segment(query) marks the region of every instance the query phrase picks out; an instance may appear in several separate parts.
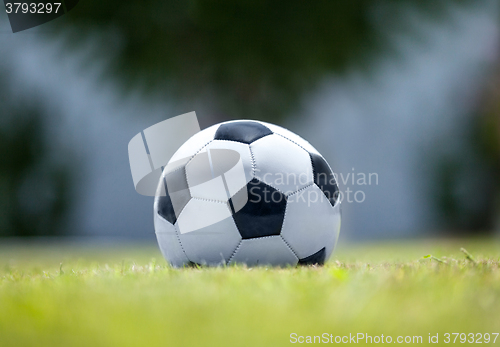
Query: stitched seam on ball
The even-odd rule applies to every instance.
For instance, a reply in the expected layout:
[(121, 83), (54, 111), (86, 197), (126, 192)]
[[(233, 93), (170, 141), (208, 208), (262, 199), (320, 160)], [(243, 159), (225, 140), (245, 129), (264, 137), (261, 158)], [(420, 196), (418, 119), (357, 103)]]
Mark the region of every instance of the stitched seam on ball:
[[(307, 152), (309, 156), (311, 163), (311, 165), (313, 169), (313, 178), (314, 180), (315, 171), (311, 156), (310, 155), (311, 152), (298, 143), (283, 135), (278, 133), (274, 133), (277, 135), (282, 137), (291, 142), (295, 144)], [(332, 172), (333, 174), (333, 171), (328, 163), (327, 164), (328, 166)]]
[(289, 197), (302, 191), (303, 190), (304, 190), (314, 185), (315, 184), (314, 182), (294, 192), (287, 195), (287, 197)]
[(255, 177), (256, 165), (255, 158), (253, 152), (251, 148), (251, 145), (248, 145), (250, 152), (251, 157), (252, 171), (252, 177), (255, 178), (257, 177)]
[[(186, 168), (187, 166), (198, 153), (200, 152), (212, 142), (214, 140), (211, 140), (207, 143), (194, 154), (182, 168)], [(188, 174), (188, 171), (187, 170), (185, 171), (186, 181), (189, 190), (190, 185), (189, 182)]]
[[(186, 209), (185, 207), (186, 207), (189, 202), (188, 200), (188, 202), (184, 207), (177, 217), (177, 221), (179, 221), (179, 220)], [(201, 200), (205, 200), (210, 201), (210, 200), (198, 198), (192, 197), (191, 198), (190, 200), (194, 199)], [(229, 210), (229, 207), (225, 201), (224, 203)], [(212, 202), (216, 202), (220, 203), (222, 202), (218, 201), (215, 200)], [(177, 232), (177, 228), (174, 224), (174, 226)], [(179, 241), (180, 243), (180, 239), (179, 237)], [(181, 242), (181, 246), (182, 248), (182, 244)], [(231, 214), (231, 211), (230, 212)], [(180, 231), (179, 232), (180, 234)]]
[[(314, 168), (310, 154), (309, 155), (310, 152), (302, 146), (296, 142), (283, 135), (277, 133), (273, 133), (275, 134), (282, 137), (287, 140), (293, 143), (298, 146), (305, 151), (309, 157), (309, 161), (310, 160), (313, 173), (313, 183), (305, 187), (304, 187), (300, 189), (304, 189), (313, 184), (314, 184)], [(280, 192), (281, 193), (286, 196), (289, 196), (296, 193), (297, 192), (301, 191), (299, 190), (293, 193), (287, 194), (285, 192), (278, 188), (270, 185), (264, 182), (262, 183), (264, 183)], [(252, 155), (252, 160), (253, 158), (253, 153), (250, 147), (250, 151)], [(253, 176), (254, 178), (258, 178), (254, 175)]]
[(289, 196), (284, 192), (280, 190), (280, 189), (270, 185), (263, 181), (259, 178), (257, 177), (253, 177), (256, 179), (261, 183), (265, 185), (270, 188), (274, 189), (283, 195), (285, 198), (285, 199)]
[(300, 259), (300, 258), (296, 252), (294, 250), (288, 243), (284, 238), (281, 232), (283, 232), (283, 227), (285, 226), (287, 213), (288, 207), (289, 206), (288, 202), (285, 208), (282, 225), (280, 233), (280, 235), (279, 235), (284, 242), (287, 246), (297, 258), (299, 261)]
[(186, 164), (186, 165), (189, 164), (190, 161), (200, 152), (214, 140), (212, 139), (199, 149), (190, 159)]
[[(227, 204), (227, 202), (213, 199), (209, 199), (196, 197), (192, 196), (191, 199), (194, 199), (204, 201), (212, 202), (216, 203)], [(182, 214), (182, 211), (181, 212)]]
[(183, 246), (180, 238), (179, 231), (178, 232), (177, 227), (174, 223), (174, 228), (176, 233), (177, 239), (182, 250), (185, 255), (187, 260), (190, 261), (191, 261), (187, 255)]
[(309, 152), (309, 158), (310, 160), (313, 173), (313, 182), (315, 181), (316, 173), (316, 169), (313, 162), (311, 154)]
[(213, 139), (213, 141), (225, 141), (239, 143), (245, 145), (250, 145), (244, 142), (234, 140), (224, 139)]
[(277, 191), (287, 198), (288, 196), (285, 192), (278, 188), (266, 183), (267, 182), (262, 181), (259, 179), (260, 182), (269, 187), (276, 190)]
[(273, 133), (275, 134), (282, 137), (287, 140), (293, 143), (298, 146), (304, 150), (308, 153), (311, 153), (308, 150), (298, 143), (287, 137), (283, 135), (278, 133)]
[[(304, 150), (308, 154), (312, 169), (313, 182), (314, 184), (315, 176), (315, 170), (311, 155), (309, 151), (298, 143), (285, 136), (281, 134), (275, 133), (275, 134), (280, 136), (289, 141), (295, 144)], [(331, 168), (329, 169), (333, 172), (331, 169)]]
[[(186, 260), (192, 261), (187, 255), (186, 251), (184, 250), (184, 246), (182, 246), (181, 235), (179, 234), (181, 234), (180, 230), (177, 230), (177, 225), (174, 224), (175, 232), (177, 236), (177, 240), (179, 240), (179, 244), (181, 245), (182, 251), (186, 257), (188, 259)], [(184, 207), (177, 217), (177, 220), (178, 222), (181, 217), (182, 213), (186, 210), (186, 205), (189, 204), (189, 200), (188, 202)], [(192, 200), (192, 197), (191, 198)]]
[(193, 198), (194, 197), (190, 197), (190, 200), (186, 203), (177, 217), (176, 220), (179, 221), (179, 220), (186, 209), (185, 207), (186, 207)]
[[(211, 140), (202, 147), (194, 154), (190, 157), (190, 159), (185, 163), (187, 164), (182, 165), (174, 170), (167, 173), (166, 174), (168, 175), (172, 173), (176, 172), (186, 167), (189, 162), (202, 150), (212, 142), (214, 140)], [(187, 177), (187, 172), (186, 175)]]
[[(300, 259), (300, 257), (298, 255), (291, 246), (280, 233), (281, 240), (282, 239), (286, 245), (297, 258), (299, 261)], [(285, 216), (286, 218), (286, 214), (285, 212)]]
[(279, 235), (270, 235), (268, 236), (264, 236), (254, 237), (246, 239), (243, 240), (258, 240), (268, 238), (275, 238), (281, 236)]
[[(253, 152), (251, 151), (250, 144), (245, 143), (233, 140), (221, 139), (215, 139), (211, 141), (224, 141), (238, 143), (244, 145), (246, 145), (249, 150), (250, 154), (251, 163), (252, 167), (252, 171), (251, 175), (254, 179), (255, 178), (254, 175), (255, 168), (254, 170), (255, 164), (255, 160), (253, 156)], [(238, 151), (237, 151), (238, 153), (240, 152)], [(241, 157), (241, 154), (240, 155)]]
[[(316, 176), (316, 169), (313, 162), (311, 155), (309, 154), (310, 159), (313, 171), (313, 184), (315, 183), (314, 180)], [(338, 182), (336, 178), (335, 179), (335, 174), (330, 166), (326, 160), (325, 161), (329, 169), (333, 176), (336, 185), (339, 190)], [(330, 200), (330, 199), (322, 189), (318, 186), (323, 193), (323, 195), (328, 199), (326, 200)], [(331, 207), (335, 207), (336, 206), (340, 199), (335, 199), (335, 202), (333, 206)]]
[(172, 171), (169, 172), (164, 175), (161, 176), (165, 177), (167, 175), (174, 173), (180, 170), (185, 168), (185, 165), (181, 165), (181, 166)]
[(243, 240), (240, 240), (234, 251), (233, 251), (231, 255), (228, 259), (227, 264), (230, 264), (231, 261), (234, 256), (240, 247), (242, 243)]

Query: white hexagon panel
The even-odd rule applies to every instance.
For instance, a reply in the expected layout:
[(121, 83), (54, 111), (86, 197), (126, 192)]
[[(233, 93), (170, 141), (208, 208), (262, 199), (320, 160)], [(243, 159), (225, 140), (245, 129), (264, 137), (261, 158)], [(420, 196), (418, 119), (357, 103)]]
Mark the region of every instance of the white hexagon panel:
[(278, 135), (274, 134), (262, 138), (252, 143), (250, 146), (255, 162), (255, 177), (272, 187), (287, 195), (309, 185), (313, 182), (313, 173), (311, 159), (307, 151), (296, 144)]

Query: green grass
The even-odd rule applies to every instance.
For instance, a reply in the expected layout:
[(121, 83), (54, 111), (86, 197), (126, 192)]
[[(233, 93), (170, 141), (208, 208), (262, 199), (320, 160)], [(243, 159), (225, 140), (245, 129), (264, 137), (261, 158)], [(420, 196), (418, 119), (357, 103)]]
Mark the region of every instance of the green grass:
[[(329, 263), (323, 267), (306, 267), (281, 269), (232, 267), (211, 269), (199, 268), (173, 269), (168, 267), (155, 246), (90, 247), (71, 245), (0, 245), (0, 346), (267, 346), (290, 345), (290, 334), (319, 336), (324, 333), (341, 336), (359, 333), (397, 337), (420, 335), (426, 345), (429, 334), (438, 334), (442, 343), (444, 333), (500, 333), (500, 242), (496, 240), (434, 240), (384, 243), (350, 246), (341, 245)], [(466, 247), (477, 263), (467, 259), (460, 247)], [(422, 258), (430, 253), (434, 257)]]

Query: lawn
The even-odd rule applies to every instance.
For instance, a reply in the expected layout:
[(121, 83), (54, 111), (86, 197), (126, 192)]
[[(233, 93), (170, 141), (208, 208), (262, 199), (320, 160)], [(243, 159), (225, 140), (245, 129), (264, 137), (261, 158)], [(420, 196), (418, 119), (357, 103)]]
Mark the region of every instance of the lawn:
[[(340, 245), (331, 260), (324, 267), (307, 267), (279, 269), (234, 267), (209, 269), (205, 268), (172, 269), (168, 267), (155, 245), (81, 246), (74, 244), (0, 244), (0, 346), (274, 346), (298, 344), (300, 337), (328, 336), (329, 341), (360, 333), (372, 336), (390, 336), (394, 343), (399, 338), (422, 336), (422, 343), (428, 345), (429, 334), (437, 335), (441, 345), (447, 339), (445, 333), (490, 334), (490, 344), (500, 345), (500, 337), (493, 341), (500, 330), (500, 240), (484, 239), (406, 241), (357, 245)], [(466, 335), (449, 335), (458, 345)], [(466, 248), (473, 258), (468, 260), (460, 247)], [(481, 335), (484, 344), (486, 335)]]

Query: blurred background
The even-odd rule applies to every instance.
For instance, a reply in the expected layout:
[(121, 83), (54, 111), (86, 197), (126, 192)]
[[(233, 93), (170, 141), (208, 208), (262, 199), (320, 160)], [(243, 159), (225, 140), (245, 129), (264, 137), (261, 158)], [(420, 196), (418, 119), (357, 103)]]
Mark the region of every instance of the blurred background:
[(69, 14), (39, 27), (13, 35), (2, 3), (0, 9), (0, 234), (3, 240), (25, 237), (68, 236), (91, 240), (154, 239), (152, 199), (135, 193), (128, 161), (127, 142), (141, 130), (162, 120), (196, 110), (202, 128), (224, 120), (247, 118), (275, 122), (303, 136), (323, 154), (339, 177), (339, 186), (344, 193), (341, 239), (355, 241), (391, 238), (500, 234), (500, 4), (494, 0), (457, 1), (389, 0), (323, 1), (312, 5), (302, 1), (129, 1), (82, 1)]

